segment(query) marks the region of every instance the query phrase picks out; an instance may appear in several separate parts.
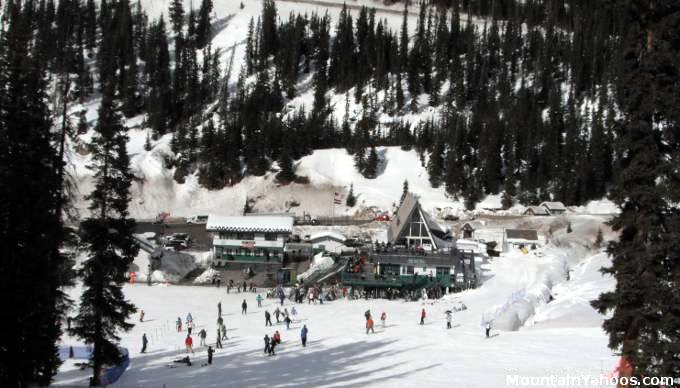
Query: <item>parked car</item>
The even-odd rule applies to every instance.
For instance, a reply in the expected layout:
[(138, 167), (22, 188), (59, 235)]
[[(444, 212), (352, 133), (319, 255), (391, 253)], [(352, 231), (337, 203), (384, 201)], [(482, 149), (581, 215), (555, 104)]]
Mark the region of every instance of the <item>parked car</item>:
[(458, 221), (459, 219), (459, 217), (454, 215), (449, 215), (451, 214), (447, 215), (444, 218), (445, 221)]
[(379, 215), (374, 218), (375, 221), (390, 221), (390, 219), (389, 215), (385, 214), (381, 214), (383, 215)]
[(186, 242), (178, 240), (167, 240), (164, 245), (164, 249), (168, 249), (168, 250), (172, 249), (176, 251), (178, 251), (189, 248)]
[(187, 224), (206, 224), (208, 219), (208, 215), (195, 215), (191, 217), (186, 219)]

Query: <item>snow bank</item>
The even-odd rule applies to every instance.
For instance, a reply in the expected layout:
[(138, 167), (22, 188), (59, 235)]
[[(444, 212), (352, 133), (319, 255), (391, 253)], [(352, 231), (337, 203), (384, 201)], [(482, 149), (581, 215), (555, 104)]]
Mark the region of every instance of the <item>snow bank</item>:
[(333, 257), (325, 256), (323, 251), (315, 255), (310, 266), (308, 270), (298, 275), (298, 279), (306, 279), (311, 276), (328, 271), (332, 267), (334, 263)]
[(220, 272), (212, 268), (208, 268), (192, 282), (195, 284), (211, 284), (215, 278), (220, 276)]

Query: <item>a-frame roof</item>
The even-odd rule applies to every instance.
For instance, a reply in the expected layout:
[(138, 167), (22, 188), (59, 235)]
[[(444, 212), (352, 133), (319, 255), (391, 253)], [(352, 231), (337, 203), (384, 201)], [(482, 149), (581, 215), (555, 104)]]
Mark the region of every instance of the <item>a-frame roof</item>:
[(432, 241), (436, 249), (442, 247), (444, 241), (436, 236), (445, 234), (446, 232), (427, 212), (423, 211), (418, 201), (414, 195), (409, 192), (404, 199), (396, 214), (392, 219), (389, 225), (388, 232), (388, 241), (394, 243), (397, 238), (401, 235), (405, 227), (415, 212), (419, 212), (419, 214), (422, 218), (432, 237)]

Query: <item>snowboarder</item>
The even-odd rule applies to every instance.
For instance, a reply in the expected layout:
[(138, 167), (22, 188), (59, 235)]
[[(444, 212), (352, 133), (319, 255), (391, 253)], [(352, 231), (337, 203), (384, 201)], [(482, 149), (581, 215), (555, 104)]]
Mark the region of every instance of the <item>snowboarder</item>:
[(222, 315), (222, 309), (221, 302), (218, 302), (218, 306), (217, 304), (218, 310), (218, 317), (221, 317)]
[(485, 328), (486, 338), (489, 338), (490, 336), (490, 331), (491, 327), (490, 322), (487, 322)]
[(140, 320), (138, 321), (143, 322), (144, 317), (145, 313), (144, 310), (140, 310)]
[(194, 353), (193, 348), (193, 342), (192, 337), (188, 334), (185, 340), (185, 344), (187, 353), (192, 352), (190, 353)]
[(424, 308), (423, 308), (421, 312), (421, 316), (420, 325), (424, 325), (425, 318), (426, 316), (426, 312)]
[(262, 307), (262, 305), (261, 304), (263, 299), (261, 295), (259, 293), (256, 298), (256, 299), (258, 306), (258, 307)]
[(449, 310), (447, 310), (446, 313), (447, 329), (451, 329), (452, 325), (452, 312)]
[(142, 339), (142, 346), (141, 353), (145, 353), (147, 348), (148, 340), (145, 333), (144, 332)]
[[(186, 357), (178, 359), (173, 360), (173, 363), (184, 363), (188, 365), (186, 366), (190, 366), (193, 364), (191, 364), (189, 356), (186, 356)], [(172, 367), (174, 367), (173, 365)]]
[(265, 311), (265, 326), (272, 326), (271, 317), (270, 313), (267, 311)]
[(181, 332), (182, 330), (182, 322), (180, 317), (178, 317), (176, 321), (176, 326), (177, 332)]
[(369, 334), (369, 330), (370, 331), (375, 334), (374, 329), (374, 324), (373, 320), (369, 315), (369, 317), (366, 323), (366, 334)]
[(290, 317), (286, 315), (284, 319), (284, 321), (286, 324), (287, 330), (291, 329), (290, 328), (290, 325), (291, 321)]
[(308, 330), (305, 324), (301, 330), (301, 338), (302, 346), (305, 347), (306, 347), (307, 338)]
[(277, 323), (280, 323), (279, 317), (281, 313), (278, 307), (277, 307), (275, 311), (274, 310), (274, 314), (277, 320)]
[(216, 348), (224, 348), (222, 347), (221, 336), (221, 331), (219, 327), (217, 330)]
[(247, 304), (245, 299), (244, 299), (241, 306), (242, 308), (242, 315), (247, 315)]
[(200, 346), (206, 346), (206, 342), (205, 342), (207, 335), (205, 329), (201, 329), (200, 333), (199, 331), (200, 342)]
[(382, 327), (385, 328), (386, 324), (386, 313), (384, 312), (383, 311), (380, 318), (382, 325)]
[(214, 351), (211, 346), (208, 346), (207, 352), (208, 354), (208, 364), (210, 365), (212, 364), (212, 360)]
[(271, 355), (271, 351), (270, 340), (269, 336), (266, 333), (264, 339), (265, 344), (264, 353), (270, 355)]

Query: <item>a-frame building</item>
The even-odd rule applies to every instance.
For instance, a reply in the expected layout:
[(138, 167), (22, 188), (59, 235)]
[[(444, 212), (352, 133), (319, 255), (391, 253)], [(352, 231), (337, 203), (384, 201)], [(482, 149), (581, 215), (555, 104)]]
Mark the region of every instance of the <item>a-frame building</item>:
[(404, 246), (408, 248), (420, 248), (428, 251), (444, 249), (449, 247), (453, 244), (445, 239), (447, 232), (426, 212), (421, 207), (416, 197), (410, 193), (408, 193), (391, 222), (388, 229), (388, 241), (395, 246)]

